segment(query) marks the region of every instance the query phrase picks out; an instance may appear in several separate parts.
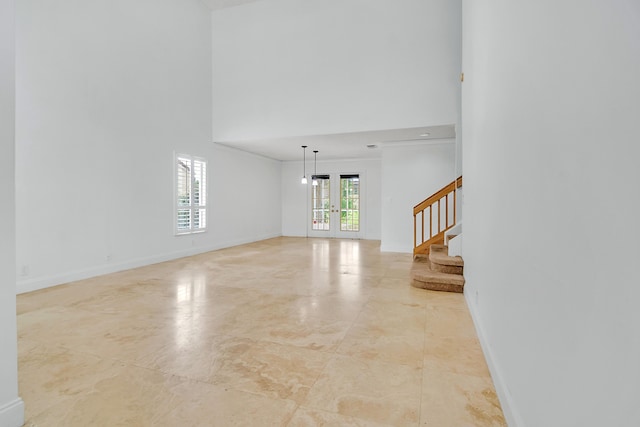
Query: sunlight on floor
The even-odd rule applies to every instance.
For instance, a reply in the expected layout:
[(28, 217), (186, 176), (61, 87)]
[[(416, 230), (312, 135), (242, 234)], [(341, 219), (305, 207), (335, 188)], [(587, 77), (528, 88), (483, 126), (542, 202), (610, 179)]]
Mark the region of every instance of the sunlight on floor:
[(276, 238), (68, 284), (18, 296), (19, 368), (20, 393), (26, 404), (27, 426), (195, 426), (504, 426), (505, 422), (463, 295), (412, 289), (409, 276), (412, 260), (410, 254), (380, 253), (378, 241)]

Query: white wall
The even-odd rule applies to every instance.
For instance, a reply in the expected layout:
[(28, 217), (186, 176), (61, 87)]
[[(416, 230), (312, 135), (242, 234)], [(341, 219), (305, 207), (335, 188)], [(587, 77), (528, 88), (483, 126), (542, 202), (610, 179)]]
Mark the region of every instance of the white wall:
[(595, 2), (545, 0), (533, 2), (464, 1), (464, 73), (463, 93), (465, 218), (464, 223), (465, 293), (478, 327), (511, 426), (640, 426), (640, 332), (638, 261), (640, 236), (639, 215), (638, 119), (640, 115), (640, 3), (634, 0)]
[(15, 132), (15, 76), (14, 72), (15, 60), (15, 28), (14, 23), (15, 5), (13, 0), (0, 0), (0, 201), (0, 261), (0, 426), (17, 427), (24, 423), (24, 405), (18, 394), (16, 311), (16, 302), (15, 295), (16, 289), (14, 269), (15, 263), (15, 197), (14, 158), (15, 146), (14, 142)]
[(411, 145), (399, 143), (391, 143), (382, 147), (382, 227), (381, 234), (382, 238), (381, 247), (383, 251), (412, 253), (413, 249), (413, 207), (455, 179), (455, 139), (433, 141), (429, 144)]
[(214, 175), (211, 194), (213, 206), (210, 242), (218, 248), (231, 246), (282, 235), (281, 225), (282, 207), (281, 162), (221, 146), (213, 143), (212, 168)]
[[(197, 0), (84, 2), (65, 1), (53, 3), (40, 0), (20, 1), (17, 12), (17, 144), (16, 148), (17, 260), (20, 292), (72, 280), (280, 234), (280, 204), (265, 203), (263, 220), (255, 224), (237, 210), (247, 207), (250, 198), (260, 199), (268, 194), (278, 201), (280, 185), (279, 163), (216, 147), (211, 142), (211, 27), (209, 11)], [(191, 237), (173, 236), (173, 151), (205, 157), (209, 160), (210, 231)], [(260, 184), (237, 174), (248, 166), (264, 175)], [(242, 197), (233, 197), (231, 184)]]
[[(381, 185), (380, 159), (361, 159), (359, 160), (329, 161), (317, 161), (317, 174), (344, 173), (360, 173), (362, 193), (362, 220), (363, 234), (362, 238), (370, 240), (380, 240), (381, 210)], [(282, 162), (282, 234), (286, 236), (307, 236), (307, 223), (311, 217), (310, 210), (311, 206), (310, 191), (311, 179), (306, 186), (300, 183), (303, 171), (302, 162)], [(313, 162), (307, 162), (307, 174), (308, 178), (313, 172)]]
[(459, 96), (461, 1), (444, 0), (268, 0), (213, 12), (213, 138), (220, 141), (334, 133), (457, 123), (458, 118)]

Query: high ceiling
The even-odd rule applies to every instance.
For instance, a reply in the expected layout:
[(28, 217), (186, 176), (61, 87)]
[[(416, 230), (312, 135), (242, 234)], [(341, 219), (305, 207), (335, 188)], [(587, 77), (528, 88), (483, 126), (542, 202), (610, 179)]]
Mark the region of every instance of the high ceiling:
[(255, 2), (261, 0), (201, 0), (213, 10), (221, 9), (231, 7), (237, 6), (248, 3)]
[[(447, 139), (455, 138), (455, 125), (445, 125), (443, 126), (420, 127), (347, 133), (321, 135), (314, 135), (269, 139), (242, 141), (214, 141), (220, 144), (282, 161), (300, 160), (302, 155), (302, 145), (307, 145), (307, 156), (313, 156), (313, 150), (318, 150), (318, 160), (341, 159), (374, 158), (381, 156), (381, 147), (402, 144), (417, 144), (440, 143)], [(368, 145), (376, 146), (370, 149)]]
[[(302, 155), (302, 145), (307, 145), (307, 158), (313, 158), (313, 150), (318, 150), (318, 160), (371, 158), (381, 157), (381, 147), (402, 144), (418, 144), (441, 143), (445, 140), (455, 138), (455, 125), (444, 125), (442, 126), (430, 126), (334, 134), (315, 135), (249, 140), (217, 140), (216, 142), (223, 145), (282, 161), (291, 161), (300, 160)], [(212, 11), (237, 6), (264, 0), (202, 0)]]

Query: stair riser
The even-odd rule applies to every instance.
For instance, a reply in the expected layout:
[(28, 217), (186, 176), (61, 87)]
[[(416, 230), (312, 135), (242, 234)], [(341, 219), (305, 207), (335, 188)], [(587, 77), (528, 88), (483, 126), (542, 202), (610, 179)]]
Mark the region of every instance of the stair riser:
[(431, 282), (425, 282), (413, 279), (412, 282), (412, 286), (418, 288), (436, 291), (441, 291), (459, 293), (463, 293), (464, 285), (447, 284)]
[(439, 264), (432, 262), (431, 263), (431, 269), (435, 271), (444, 273), (451, 274), (463, 275), (463, 268), (465, 267), (457, 266), (452, 266)]

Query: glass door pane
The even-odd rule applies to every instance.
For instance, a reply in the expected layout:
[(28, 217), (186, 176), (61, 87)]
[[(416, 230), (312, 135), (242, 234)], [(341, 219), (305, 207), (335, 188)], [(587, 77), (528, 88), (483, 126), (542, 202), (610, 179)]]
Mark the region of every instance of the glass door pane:
[(360, 184), (359, 175), (340, 175), (340, 231), (349, 231), (358, 232), (360, 229)]
[(328, 175), (318, 175), (316, 178), (319, 185), (312, 186), (312, 230), (321, 231), (330, 231), (330, 180)]

